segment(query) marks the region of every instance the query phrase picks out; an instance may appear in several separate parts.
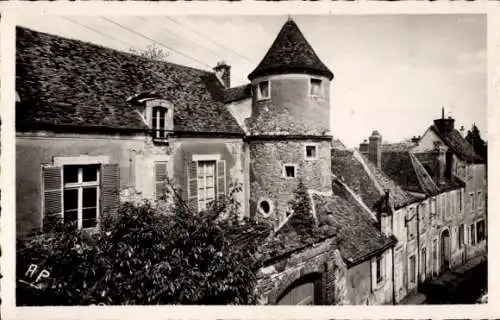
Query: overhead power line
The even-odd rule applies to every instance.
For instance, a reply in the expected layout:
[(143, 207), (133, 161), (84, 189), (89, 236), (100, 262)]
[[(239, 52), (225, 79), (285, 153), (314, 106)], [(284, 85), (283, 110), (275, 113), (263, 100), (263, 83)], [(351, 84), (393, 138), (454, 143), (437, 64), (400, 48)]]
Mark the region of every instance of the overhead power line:
[(159, 28), (162, 30), (175, 35), (176, 36), (191, 44), (198, 48), (211, 54), (215, 57), (217, 58), (218, 57), (217, 53), (214, 52), (200, 45), (195, 42), (188, 39), (175, 32), (168, 29), (167, 29), (159, 24), (152, 21), (150, 21), (143, 17), (139, 17), (147, 23), (154, 26)]
[(194, 61), (211, 69), (211, 66), (202, 61), (195, 58), (186, 54), (163, 43), (152, 38), (142, 34), (119, 23), (105, 17), (101, 16), (102, 19), (107, 21), (122, 28), (143, 38), (147, 39), (152, 42), (179, 54)]
[(188, 29), (202, 37), (214, 43), (219, 46), (236, 55), (245, 60), (255, 66), (256, 62), (227, 47), (224, 45), (212, 39), (207, 37), (201, 33), (194, 29), (189, 27), (174, 19), (170, 17), (164, 17), (171, 21), (180, 26)]
[(72, 19), (64, 16), (60, 16), (60, 17), (91, 31), (111, 39), (116, 41), (120, 42), (125, 45), (133, 48), (138, 49), (136, 46), (120, 39), (114, 37), (110, 35), (106, 34), (79, 22)]

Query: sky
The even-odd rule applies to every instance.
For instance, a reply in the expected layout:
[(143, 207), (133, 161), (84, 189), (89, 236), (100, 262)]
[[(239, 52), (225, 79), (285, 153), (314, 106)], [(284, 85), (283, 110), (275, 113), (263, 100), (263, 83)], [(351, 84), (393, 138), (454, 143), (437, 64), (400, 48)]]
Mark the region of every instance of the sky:
[[(445, 115), (455, 117), (457, 130), (462, 124), (468, 131), (474, 122), (485, 139), (487, 134), (486, 16), (481, 15), (292, 15), (295, 21), (322, 61), (331, 69), (335, 76), (331, 83), (331, 130), (333, 135), (349, 147), (355, 147), (375, 130), (379, 130), (385, 142), (396, 142), (422, 134), (432, 124), (432, 120), (441, 116), (441, 108), (445, 107)], [(44, 32), (95, 43), (118, 50), (143, 49), (154, 42), (169, 53), (168, 61), (209, 71), (221, 59), (231, 65), (232, 85), (248, 84), (247, 76), (260, 62), (288, 17), (284, 15), (253, 16), (249, 15), (143, 16), (24, 16), (18, 18), (18, 25)]]

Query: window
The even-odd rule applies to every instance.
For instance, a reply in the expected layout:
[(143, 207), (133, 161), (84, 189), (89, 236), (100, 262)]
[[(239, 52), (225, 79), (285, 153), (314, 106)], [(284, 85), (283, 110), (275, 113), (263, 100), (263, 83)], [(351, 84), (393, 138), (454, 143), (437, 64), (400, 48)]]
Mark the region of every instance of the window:
[(167, 161), (155, 161), (155, 200), (159, 200), (163, 199), (164, 196), (166, 191), (167, 169)]
[(458, 246), (460, 248), (462, 248), (464, 244), (464, 233), (465, 227), (464, 225), (460, 225), (459, 228), (458, 243), (459, 241)]
[(284, 165), (284, 176), (287, 178), (295, 178), (296, 174), (296, 169), (295, 165)]
[(410, 240), (414, 239), (416, 237), (417, 219), (415, 212), (415, 208), (411, 208), (408, 213), (408, 215), (406, 219), (407, 235), (407, 239)]
[(99, 208), (99, 188), (100, 174), (98, 165), (64, 165), (63, 168), (63, 220), (65, 224), (69, 224), (76, 229), (97, 227), (97, 223)]
[(475, 208), (474, 193), (475, 192), (471, 192), (470, 194), (469, 192), (470, 206), (470, 211), (473, 212)]
[(477, 193), (477, 201), (478, 209), (482, 209), (483, 207), (483, 201), (482, 194), (482, 190), (478, 190)]
[(261, 200), (259, 203), (259, 204), (258, 208), (262, 215), (266, 217), (269, 216), (270, 213), (272, 209), (271, 206), (270, 202), (267, 200)]
[(305, 159), (308, 160), (316, 160), (317, 158), (317, 149), (316, 145), (306, 145), (305, 148)]
[(475, 231), (475, 224), (471, 224), (473, 225), (470, 225), (470, 243), (471, 245), (475, 245), (476, 244)]
[(415, 282), (416, 284), (416, 260), (414, 255), (409, 258), (409, 265), (410, 269), (409, 274), (410, 283), (414, 284)]
[(264, 82), (260, 82), (257, 86), (257, 96), (258, 100), (270, 99), (270, 82), (268, 81), (262, 81)]
[(198, 189), (198, 210), (201, 211), (206, 209), (208, 204), (215, 199), (215, 179), (216, 181), (215, 174), (216, 161), (198, 161), (198, 168), (197, 173), (198, 181), (197, 185)]
[(167, 138), (167, 111), (169, 110), (163, 107), (153, 107), (152, 110), (152, 130), (153, 138), (158, 139), (163, 139)]
[(310, 95), (313, 96), (323, 96), (323, 91), (322, 80), (320, 79), (310, 79)]
[(220, 160), (220, 155), (216, 154), (211, 154), (207, 155), (192, 155), (192, 160), (189, 164), (187, 174), (188, 178), (186, 192), (183, 197), (188, 199), (188, 206), (192, 212), (199, 212), (207, 209), (208, 205), (214, 200), (224, 198), (226, 191), (226, 171), (225, 160)]
[(459, 200), (460, 212), (464, 211), (463, 210), (463, 195), (461, 189), (459, 192)]
[(425, 232), (426, 228), (427, 218), (427, 207), (425, 203), (423, 203), (420, 205), (419, 214), (419, 220), (420, 222), (418, 223), (420, 227), (420, 230), (422, 233)]
[(383, 270), (382, 272), (383, 264), (383, 256), (378, 256), (376, 259), (376, 283), (378, 284), (382, 282), (383, 280)]
[(426, 270), (427, 264), (427, 255), (426, 248), (423, 248), (421, 251), (421, 267), (423, 279), (424, 280), (426, 279), (427, 269)]
[(484, 240), (485, 240), (485, 221), (483, 220), (479, 220), (481, 221), (478, 221), (476, 226), (477, 228), (477, 241), (478, 243)]

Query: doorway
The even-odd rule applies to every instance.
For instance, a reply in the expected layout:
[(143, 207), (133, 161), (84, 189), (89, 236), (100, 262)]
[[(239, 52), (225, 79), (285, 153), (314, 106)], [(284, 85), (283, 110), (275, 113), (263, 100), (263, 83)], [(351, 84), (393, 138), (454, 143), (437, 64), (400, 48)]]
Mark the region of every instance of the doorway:
[(450, 234), (448, 229), (447, 229), (442, 232), (441, 237), (441, 272), (445, 271), (445, 270), (449, 269), (450, 263), (451, 246), (450, 245)]

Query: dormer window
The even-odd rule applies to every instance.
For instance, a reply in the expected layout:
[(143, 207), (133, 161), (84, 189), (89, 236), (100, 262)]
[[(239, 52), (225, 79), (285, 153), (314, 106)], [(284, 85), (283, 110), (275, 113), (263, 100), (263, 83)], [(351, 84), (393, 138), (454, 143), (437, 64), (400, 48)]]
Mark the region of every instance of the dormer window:
[(270, 82), (268, 81), (263, 81), (257, 84), (257, 98), (258, 100), (262, 100), (269, 99), (270, 97)]
[(321, 79), (317, 79), (314, 78), (310, 79), (310, 95), (312, 96), (321, 97), (324, 95), (323, 90), (322, 80)]
[(167, 128), (166, 124), (167, 124), (166, 118), (168, 110), (168, 109), (165, 108), (160, 106), (161, 107), (153, 107), (152, 110), (152, 130), (153, 138), (159, 139), (163, 139), (167, 138)]

